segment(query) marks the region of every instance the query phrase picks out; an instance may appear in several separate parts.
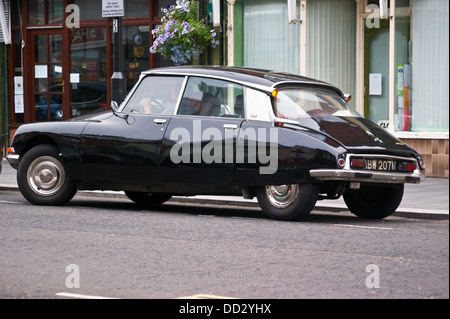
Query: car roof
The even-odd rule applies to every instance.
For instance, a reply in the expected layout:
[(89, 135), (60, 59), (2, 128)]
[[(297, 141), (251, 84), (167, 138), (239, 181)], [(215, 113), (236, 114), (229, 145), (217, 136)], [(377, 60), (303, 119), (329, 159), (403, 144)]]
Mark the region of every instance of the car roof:
[(318, 86), (336, 91), (341, 95), (343, 94), (338, 88), (328, 83), (314, 79), (298, 75), (282, 72), (252, 68), (220, 66), (177, 66), (173, 67), (169, 67), (157, 68), (142, 72), (145, 75), (155, 75), (159, 74), (170, 75), (179, 75), (200, 76), (226, 80), (240, 83), (244, 85), (269, 92), (278, 87), (291, 84), (300, 84), (306, 86)]

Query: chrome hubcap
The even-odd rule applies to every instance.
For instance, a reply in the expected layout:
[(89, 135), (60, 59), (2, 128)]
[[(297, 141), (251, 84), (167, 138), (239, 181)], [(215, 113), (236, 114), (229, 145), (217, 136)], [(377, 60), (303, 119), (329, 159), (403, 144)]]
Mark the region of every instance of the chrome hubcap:
[(29, 185), (33, 191), (39, 195), (44, 196), (50, 196), (54, 194), (60, 190), (65, 181), (65, 177), (64, 170), (60, 162), (52, 157), (44, 156), (36, 159), (32, 162), (27, 171), (27, 180)]
[(269, 200), (272, 206), (279, 208), (285, 208), (291, 205), (295, 201), (298, 196), (299, 192), (299, 185), (295, 184), (289, 185), (266, 186), (266, 193)]

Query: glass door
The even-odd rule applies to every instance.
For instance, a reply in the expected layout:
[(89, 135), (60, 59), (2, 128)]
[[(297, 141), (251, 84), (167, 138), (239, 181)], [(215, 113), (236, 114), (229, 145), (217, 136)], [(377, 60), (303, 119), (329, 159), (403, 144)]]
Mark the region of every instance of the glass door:
[[(410, 38), (411, 28), (409, 0), (388, 1), (388, 19), (380, 19), (378, 12), (367, 14), (363, 17), (364, 31), (364, 116), (392, 132), (397, 131), (407, 131), (411, 129), (412, 115), (412, 105), (411, 96), (412, 86), (411, 81), (412, 77), (411, 50), (412, 43)], [(368, 1), (369, 5), (376, 8), (378, 1)]]
[(39, 122), (46, 121), (57, 121), (63, 119), (63, 102), (62, 104), (64, 90), (63, 69), (63, 56), (62, 51), (63, 43), (62, 30), (35, 30), (31, 32), (32, 45), (31, 52), (31, 88), (33, 97), (31, 103), (34, 104), (34, 111), (31, 112), (34, 117), (33, 121)]
[(369, 23), (365, 23), (364, 38), (364, 42), (365, 46), (364, 51), (365, 52), (364, 61), (365, 78), (364, 79), (365, 85), (364, 116), (379, 124), (383, 121), (388, 121), (389, 117), (389, 22), (381, 19), (379, 27), (372, 27)]

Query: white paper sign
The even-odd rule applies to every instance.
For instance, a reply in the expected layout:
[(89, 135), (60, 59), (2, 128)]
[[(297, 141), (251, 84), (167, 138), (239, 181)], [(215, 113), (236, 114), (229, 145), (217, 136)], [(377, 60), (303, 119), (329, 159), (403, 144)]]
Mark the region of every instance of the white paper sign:
[(78, 73), (71, 73), (70, 76), (70, 83), (79, 83), (80, 81), (80, 74)]
[(369, 95), (382, 95), (382, 74), (380, 73), (370, 73), (369, 76)]
[(21, 76), (15, 76), (14, 79), (14, 94), (23, 94), (23, 77)]
[(47, 66), (48, 65), (35, 65), (35, 78), (42, 78), (46, 79), (48, 77)]
[(124, 1), (122, 0), (102, 0), (102, 17), (123, 17), (124, 15)]
[(24, 100), (23, 95), (16, 95), (14, 96), (15, 100), (15, 113), (24, 113)]

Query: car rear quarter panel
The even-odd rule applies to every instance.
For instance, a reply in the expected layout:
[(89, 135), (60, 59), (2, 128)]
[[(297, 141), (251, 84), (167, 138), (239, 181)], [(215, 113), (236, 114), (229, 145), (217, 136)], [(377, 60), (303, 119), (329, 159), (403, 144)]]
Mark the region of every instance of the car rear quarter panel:
[[(270, 174), (261, 174), (260, 169), (262, 163), (257, 163), (253, 165), (249, 164), (248, 155), (248, 148), (244, 147), (244, 163), (236, 165), (235, 181), (238, 185), (247, 186), (287, 184), (298, 183), (310, 180), (309, 170), (320, 168), (336, 168), (338, 155), (346, 152), (344, 147), (340, 144), (326, 135), (307, 129), (286, 125), (288, 126), (277, 128), (273, 127), (269, 128), (277, 130), (278, 157), (276, 173)], [(242, 126), (243, 131), (249, 128), (256, 130), (262, 125), (258, 123), (244, 122)], [(242, 136), (239, 142), (248, 145), (249, 141), (246, 136)], [(267, 149), (267, 155), (270, 149)]]

